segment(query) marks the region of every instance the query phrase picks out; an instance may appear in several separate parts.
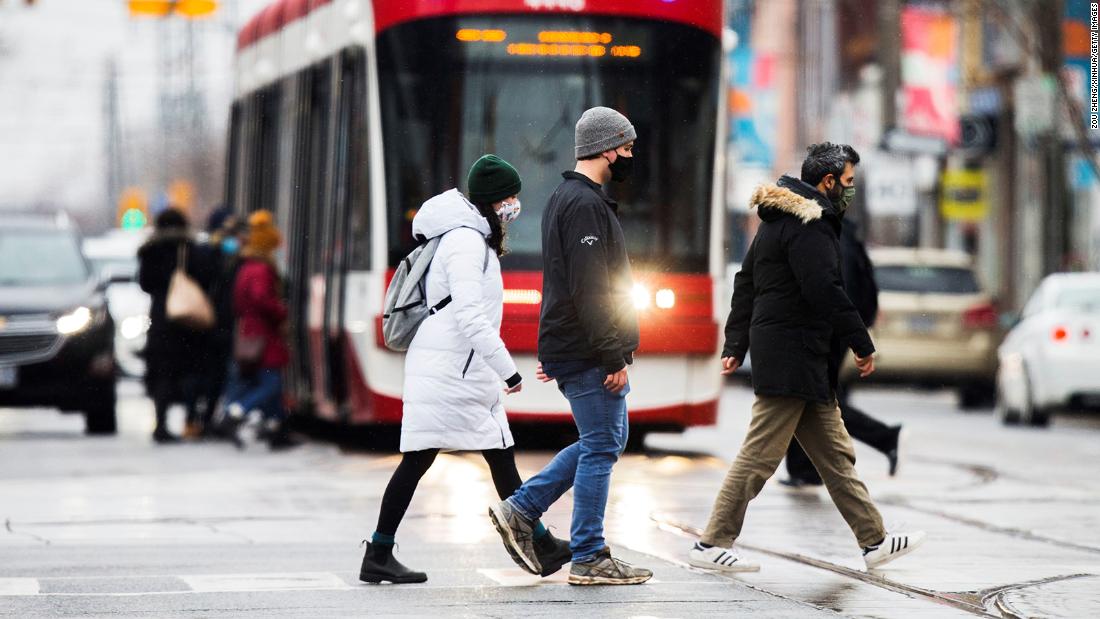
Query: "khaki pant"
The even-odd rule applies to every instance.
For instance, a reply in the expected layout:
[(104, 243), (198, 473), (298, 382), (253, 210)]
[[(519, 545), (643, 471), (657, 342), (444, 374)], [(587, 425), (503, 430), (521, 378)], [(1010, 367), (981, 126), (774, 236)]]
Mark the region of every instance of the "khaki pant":
[(881, 516), (871, 501), (866, 487), (857, 477), (854, 469), (855, 457), (853, 445), (842, 421), (839, 408), (835, 402), (827, 405), (790, 397), (758, 396), (753, 406), (749, 432), (736, 459), (729, 470), (714, 505), (708, 525), (701, 539), (704, 543), (728, 548), (740, 534), (747, 506), (778, 468), (793, 434), (820, 474), (833, 501), (863, 548), (878, 543), (886, 536)]

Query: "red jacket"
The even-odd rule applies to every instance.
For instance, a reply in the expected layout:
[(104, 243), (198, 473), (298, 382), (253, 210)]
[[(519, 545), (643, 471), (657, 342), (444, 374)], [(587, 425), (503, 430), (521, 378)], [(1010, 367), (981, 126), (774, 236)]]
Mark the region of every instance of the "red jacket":
[(278, 369), (285, 367), (289, 361), (289, 349), (283, 335), (282, 327), (287, 317), (287, 308), (278, 291), (278, 278), (274, 266), (262, 260), (247, 258), (241, 265), (234, 285), (234, 309), (237, 320), (237, 328), (242, 336), (264, 336), (266, 344), (261, 363), (261, 368)]

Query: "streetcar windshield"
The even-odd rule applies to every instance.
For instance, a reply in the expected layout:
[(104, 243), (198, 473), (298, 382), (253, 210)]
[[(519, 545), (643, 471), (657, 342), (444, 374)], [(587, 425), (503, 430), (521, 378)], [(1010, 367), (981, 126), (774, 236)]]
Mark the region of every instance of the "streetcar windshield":
[(606, 190), (620, 204), (619, 213), (633, 261), (641, 268), (662, 271), (705, 271), (707, 267), (720, 45), (714, 36), (688, 26), (631, 19), (578, 16), (479, 16), (438, 18), (401, 25), (378, 35), (378, 48), (388, 204), (389, 262), (394, 266), (411, 247), (411, 219), (419, 206), (430, 196), (456, 186), (465, 190), (465, 172), (481, 153), (493, 152), (514, 164), (523, 178), (523, 216), (508, 229), (509, 254), (503, 261), (504, 269), (540, 269), (540, 220), (548, 198), (561, 180), (561, 172), (573, 169), (574, 126), (584, 109), (599, 105), (610, 106), (629, 116), (637, 131), (634, 178), (623, 184), (611, 183)]

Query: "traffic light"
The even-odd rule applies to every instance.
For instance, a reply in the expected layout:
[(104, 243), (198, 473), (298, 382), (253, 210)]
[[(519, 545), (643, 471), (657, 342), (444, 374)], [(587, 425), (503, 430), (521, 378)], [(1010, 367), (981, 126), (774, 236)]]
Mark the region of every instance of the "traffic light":
[(120, 220), (120, 228), (124, 230), (135, 230), (143, 228), (147, 223), (147, 219), (145, 214), (141, 209), (130, 209), (124, 212)]
[(143, 228), (148, 222), (148, 202), (145, 192), (136, 187), (128, 187), (121, 193), (117, 207), (117, 217), (119, 228), (126, 230), (134, 230)]

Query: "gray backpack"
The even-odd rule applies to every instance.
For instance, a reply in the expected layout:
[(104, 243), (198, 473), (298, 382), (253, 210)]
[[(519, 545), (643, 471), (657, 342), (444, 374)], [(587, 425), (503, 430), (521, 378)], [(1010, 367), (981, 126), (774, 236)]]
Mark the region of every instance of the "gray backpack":
[[(436, 313), (451, 303), (452, 297), (448, 295), (433, 306), (427, 306), (426, 284), (424, 280), (442, 237), (431, 238), (417, 247), (402, 260), (386, 290), (382, 323), (383, 336), (386, 346), (392, 350), (400, 352), (407, 351), (420, 325), (428, 316)], [(488, 257), (488, 245), (483, 270), (487, 269)]]

